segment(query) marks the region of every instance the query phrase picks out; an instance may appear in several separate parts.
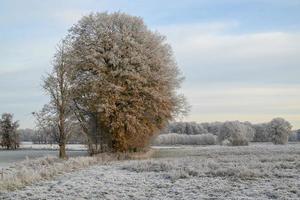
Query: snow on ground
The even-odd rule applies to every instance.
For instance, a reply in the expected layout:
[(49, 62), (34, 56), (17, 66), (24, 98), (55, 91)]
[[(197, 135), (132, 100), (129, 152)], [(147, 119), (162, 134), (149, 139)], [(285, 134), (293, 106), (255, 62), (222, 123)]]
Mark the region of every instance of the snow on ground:
[(1, 199), (300, 199), (300, 144), (295, 143), (283, 146), (277, 146), (269, 144), (255, 144), (245, 147), (210, 146), (204, 147), (187, 147), (167, 149), (168, 148), (158, 149), (154, 159), (139, 161), (121, 161), (115, 162), (105, 165), (98, 165), (78, 171), (71, 172), (58, 177), (53, 180), (49, 181), (38, 182), (21, 190), (10, 192), (0, 192)]

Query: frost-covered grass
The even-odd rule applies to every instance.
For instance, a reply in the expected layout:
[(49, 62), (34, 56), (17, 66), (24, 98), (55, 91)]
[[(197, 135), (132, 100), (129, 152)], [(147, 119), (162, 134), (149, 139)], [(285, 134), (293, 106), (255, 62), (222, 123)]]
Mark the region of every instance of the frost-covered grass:
[(97, 164), (106, 164), (114, 160), (138, 159), (142, 159), (147, 158), (152, 155), (153, 151), (149, 151), (145, 153), (134, 153), (128, 154), (124, 153), (114, 154), (107, 154), (103, 153), (96, 156), (90, 157), (85, 156), (68, 158), (68, 160), (63, 160), (56, 157), (51, 156), (35, 159), (27, 159), (21, 162), (16, 163), (6, 168), (1, 169), (2, 177), (0, 175), (0, 190), (12, 190), (19, 189), (25, 186), (33, 183), (39, 181), (52, 179), (52, 178), (65, 173), (71, 172), (88, 167), (89, 166)]
[(3, 199), (116, 199), (300, 199), (300, 147), (299, 143), (284, 145), (272, 145), (268, 143), (263, 144), (250, 144), (250, 146), (233, 147), (213, 145), (214, 146), (207, 146), (174, 148), (170, 149), (164, 148), (157, 151), (152, 159), (135, 161), (120, 161), (112, 162), (106, 165), (97, 165), (78, 171), (74, 171), (49, 181), (39, 182), (33, 185), (17, 191), (0, 193)]
[(33, 183), (37, 181), (45, 180), (53, 178), (53, 177), (64, 173), (69, 172), (76, 170), (98, 163), (102, 161), (102, 157), (81, 157), (71, 158), (67, 160), (61, 160), (56, 157), (42, 157), (44, 158), (34, 159), (35, 160), (28, 159), (24, 161), (15, 164), (10, 167), (3, 169), (3, 179), (0, 179), (0, 190), (12, 190), (20, 188), (23, 186)]
[(123, 168), (136, 172), (159, 171), (171, 172), (166, 176), (172, 178), (174, 174), (176, 179), (177, 174), (181, 174), (185, 177), (191, 176), (202, 177), (228, 177), (236, 179), (243, 179), (247, 180), (251, 179), (268, 178), (273, 177), (277, 178), (288, 177), (293, 178), (300, 177), (297, 173), (300, 169), (300, 146), (296, 143), (287, 145), (275, 146), (268, 143), (261, 144), (257, 143), (250, 146), (236, 147), (213, 146), (201, 147), (188, 147), (180, 149), (162, 149), (156, 153), (153, 157), (160, 158), (147, 161), (132, 162)]

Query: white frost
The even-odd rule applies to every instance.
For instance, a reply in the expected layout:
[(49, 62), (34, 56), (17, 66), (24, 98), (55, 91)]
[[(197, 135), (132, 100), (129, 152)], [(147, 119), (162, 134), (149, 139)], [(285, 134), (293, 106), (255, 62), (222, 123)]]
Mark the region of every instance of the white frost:
[(300, 177), (299, 173), (300, 165), (300, 145), (296, 143), (282, 146), (272, 145), (269, 143), (260, 144), (251, 144), (247, 146), (232, 147), (224, 146), (188, 147), (181, 148), (159, 149), (154, 158), (149, 160), (139, 161), (123, 161), (114, 162), (108, 165), (98, 165), (82, 170), (69, 173), (59, 177), (51, 181), (40, 182), (18, 191), (7, 193), (0, 193), (1, 199), (116, 199), (300, 199)]

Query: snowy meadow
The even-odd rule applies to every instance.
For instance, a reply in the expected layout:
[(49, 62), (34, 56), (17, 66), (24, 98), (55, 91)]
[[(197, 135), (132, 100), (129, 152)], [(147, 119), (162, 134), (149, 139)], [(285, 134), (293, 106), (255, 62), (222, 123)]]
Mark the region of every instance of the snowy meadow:
[[(112, 161), (108, 162), (91, 161), (91, 167), (81, 168), (78, 161), (66, 161), (68, 166), (74, 169), (62, 174), (57, 173), (53, 178), (46, 178), (15, 191), (2, 191), (0, 194), (3, 199), (68, 199), (72, 198), (83, 199), (226, 199), (300, 199), (300, 147), (299, 143), (291, 143), (287, 145), (273, 145), (269, 143), (252, 143), (248, 146), (240, 146), (236, 147), (215, 145), (207, 146), (179, 146), (175, 148), (165, 147), (156, 147), (152, 158), (143, 160)], [(58, 165), (64, 165), (57, 158)], [(11, 171), (17, 168), (12, 166)], [(42, 163), (39, 168), (44, 168)], [(55, 163), (55, 159), (50, 162)]]
[[(76, 199), (99, 200), (149, 200), (251, 199), (256, 200), (283, 199), (300, 200), (300, 134), (299, 107), (300, 91), (298, 55), (300, 51), (300, 31), (296, 27), (299, 13), (284, 18), (281, 11), (287, 7), (276, 1), (277, 7), (268, 2), (243, 4), (237, 1), (226, 1), (219, 3), (207, 1), (166, 1), (154, 2), (152, 6), (144, 1), (139, 3), (82, 1), (38, 4), (29, 0), (25, 5), (13, 3), (0, 3), (4, 15), (4, 38), (3, 57), (0, 62), (0, 200), (63, 200)], [(296, 10), (299, 3), (291, 2), (287, 6)], [(271, 9), (282, 14), (271, 16)], [(117, 9), (111, 5), (119, 5), (121, 9)], [(29, 6), (23, 13), (21, 8)], [(267, 23), (266, 16), (272, 20)], [(31, 17), (26, 19), (27, 12)]]

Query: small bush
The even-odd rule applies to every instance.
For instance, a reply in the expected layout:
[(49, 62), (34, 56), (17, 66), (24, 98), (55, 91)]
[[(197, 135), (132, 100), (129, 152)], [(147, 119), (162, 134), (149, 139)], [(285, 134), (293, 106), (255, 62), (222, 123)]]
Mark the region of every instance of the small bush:
[(292, 127), (291, 124), (287, 121), (282, 118), (275, 118), (268, 124), (267, 129), (268, 132), (272, 142), (275, 144), (286, 144), (288, 141), (289, 135), (293, 132), (291, 131)]
[(123, 170), (127, 170), (129, 171), (141, 173), (142, 172), (162, 172), (169, 171), (172, 169), (172, 165), (171, 164), (167, 162), (163, 162), (159, 161), (149, 160), (150, 161), (141, 162), (137, 162), (131, 163), (122, 167)]
[(254, 135), (254, 129), (240, 122), (236, 121), (228, 121), (230, 122), (225, 122), (222, 126), (219, 133), (218, 138), (219, 143), (224, 144), (224, 143), (235, 146), (248, 145), (249, 142), (253, 139)]
[(129, 163), (121, 168), (121, 169), (126, 170), (137, 173), (150, 172), (161, 173), (162, 176), (166, 179), (168, 179), (172, 181), (175, 181), (179, 179), (183, 179), (191, 177), (195, 177), (199, 176), (199, 172), (195, 169), (189, 166), (184, 166), (177, 162), (178, 161), (170, 160), (162, 160), (164, 161), (158, 160), (150, 160), (146, 161), (141, 161), (133, 162)]
[(260, 123), (262, 124), (254, 124), (253, 127), (255, 129), (255, 133), (253, 141), (256, 142), (269, 142), (270, 140), (269, 133), (268, 135), (267, 129), (267, 125), (269, 124), (265, 123)]
[(296, 131), (292, 132), (289, 136), (288, 141), (293, 142), (297, 142), (298, 140), (298, 136)]
[(216, 143), (216, 136), (213, 136), (215, 135), (209, 133), (205, 134), (195, 135), (187, 135), (172, 133), (168, 134), (163, 134), (158, 136), (153, 142), (154, 145), (215, 145)]

